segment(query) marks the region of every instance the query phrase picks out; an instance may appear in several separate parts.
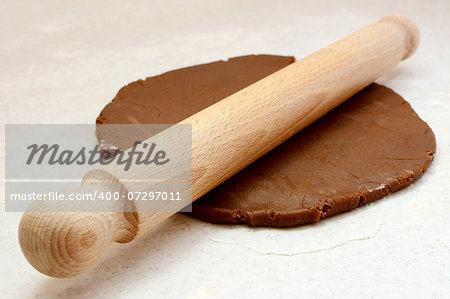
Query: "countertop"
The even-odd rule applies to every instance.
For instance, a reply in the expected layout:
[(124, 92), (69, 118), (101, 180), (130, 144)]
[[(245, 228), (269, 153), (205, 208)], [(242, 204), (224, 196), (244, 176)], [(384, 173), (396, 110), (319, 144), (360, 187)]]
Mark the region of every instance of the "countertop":
[[(4, 0), (0, 2), (1, 69), (0, 76), (2, 135), (4, 141), (4, 123), (93, 123), (100, 110), (112, 99), (120, 87), (132, 81), (181, 67), (249, 54), (269, 54), (294, 55), (299, 59), (356, 30), (389, 14), (401, 13), (416, 21), (421, 31), (421, 44), (414, 55), (377, 81), (391, 88), (408, 100), (420, 117), (428, 123), (436, 135), (437, 151), (434, 162), (422, 178), (405, 189), (354, 211), (327, 219), (316, 224), (287, 229), (255, 228), (240, 226), (208, 224), (182, 215), (176, 215), (130, 244), (114, 244), (96, 266), (80, 276), (68, 279), (49, 278), (33, 270), (22, 254), (16, 236), (21, 213), (4, 213), (4, 189), (1, 190), (0, 245), (0, 298), (169, 298), (173, 297), (204, 298), (321, 297), (448, 298), (450, 291), (450, 223), (448, 213), (450, 209), (450, 135), (450, 2), (446, 1), (253, 1), (48, 1), (24, 1)], [(2, 143), (0, 160), (3, 170), (5, 151)]]

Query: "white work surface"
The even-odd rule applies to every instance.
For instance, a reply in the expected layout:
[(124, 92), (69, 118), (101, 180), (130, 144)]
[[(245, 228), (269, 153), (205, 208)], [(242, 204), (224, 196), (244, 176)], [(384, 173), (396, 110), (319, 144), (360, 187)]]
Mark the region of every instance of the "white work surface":
[[(185, 1), (30, 1), (2, 0), (0, 4), (0, 76), (2, 135), (4, 141), (4, 123), (93, 123), (97, 115), (123, 85), (135, 80), (178, 68), (253, 53), (292, 55), (301, 58), (388, 14), (401, 13), (416, 21), (421, 31), (421, 44), (414, 55), (378, 81), (392, 88), (410, 102), (420, 117), (428, 123), (436, 135), (437, 151), (434, 161), (422, 179), (405, 189), (367, 206), (311, 225), (288, 229), (254, 228), (245, 226), (213, 225), (177, 214), (146, 235), (128, 244), (113, 244), (104, 257), (95, 267), (78, 277), (67, 279), (53, 279), (37, 272), (23, 257), (17, 239), (17, 231), (21, 213), (5, 213), (3, 187), (0, 239), (0, 298), (70, 298), (161, 298), (182, 297), (195, 298), (330, 297), (449, 298), (450, 294), (450, 153), (450, 92), (450, 1), (309, 1)], [(4, 144), (0, 160), (4, 165)]]

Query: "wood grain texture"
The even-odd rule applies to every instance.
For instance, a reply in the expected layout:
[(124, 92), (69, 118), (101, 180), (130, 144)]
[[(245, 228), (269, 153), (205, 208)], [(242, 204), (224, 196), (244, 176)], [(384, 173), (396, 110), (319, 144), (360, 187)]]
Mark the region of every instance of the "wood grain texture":
[[(294, 63), (184, 120), (182, 124), (192, 124), (192, 195), (195, 200), (269, 151), (374, 81), (380, 76), (396, 66), (401, 60), (409, 57), (417, 48), (419, 41), (419, 33), (415, 23), (403, 16), (393, 15), (384, 18), (377, 23), (370, 25), (307, 57)], [(19, 230), (19, 241), (27, 260), (40, 272), (55, 277), (70, 277), (81, 273), (93, 265), (101, 257), (104, 250), (111, 242), (127, 242), (163, 221), (173, 213), (93, 213), (85, 212), (57, 213), (45, 212), (45, 206), (34, 205), (23, 216)], [(124, 178), (131, 180), (142, 177), (142, 173), (122, 173), (119, 168), (107, 167), (87, 174), (80, 189), (86, 191), (98, 187), (91, 181), (107, 179), (112, 182), (104, 188), (124, 193), (148, 189), (145, 182), (138, 186), (128, 184)]]

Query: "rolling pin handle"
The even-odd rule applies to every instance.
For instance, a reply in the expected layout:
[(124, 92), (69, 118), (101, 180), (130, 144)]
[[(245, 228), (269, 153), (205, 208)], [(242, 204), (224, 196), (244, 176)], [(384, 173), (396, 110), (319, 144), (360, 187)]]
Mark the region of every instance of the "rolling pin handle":
[(403, 41), (404, 43), (404, 54), (402, 60), (409, 58), (417, 49), (420, 42), (420, 33), (418, 28), (414, 21), (405, 16), (401, 15), (391, 15), (383, 18), (378, 22), (394, 25), (404, 37)]

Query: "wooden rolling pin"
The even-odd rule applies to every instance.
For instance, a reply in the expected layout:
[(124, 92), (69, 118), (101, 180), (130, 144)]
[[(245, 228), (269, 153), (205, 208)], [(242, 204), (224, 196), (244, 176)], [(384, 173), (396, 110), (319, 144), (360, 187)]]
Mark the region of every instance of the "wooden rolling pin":
[[(414, 53), (419, 43), (419, 31), (414, 22), (404, 16), (393, 15), (384, 18), (321, 50), (263, 79), (186, 119), (180, 123), (192, 124), (192, 195), (195, 200), (304, 128), (368, 85)], [(24, 254), (30, 263), (39, 271), (52, 277), (70, 277), (81, 273), (94, 265), (110, 242), (127, 242), (158, 224), (173, 213), (134, 213), (128, 212), (106, 213), (82, 212), (45, 212), (33, 206), (23, 215), (19, 230), (19, 241)], [(92, 171), (85, 177), (111, 177), (111, 183), (105, 188), (111, 191), (129, 192), (146, 190), (145, 182), (139, 187), (144, 190), (132, 190), (125, 180), (117, 181), (113, 170)], [(89, 190), (90, 184), (87, 180), (81, 185), (80, 190)], [(140, 176), (131, 171), (128, 178), (132, 179)]]

